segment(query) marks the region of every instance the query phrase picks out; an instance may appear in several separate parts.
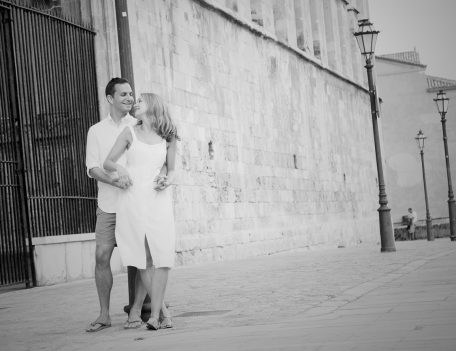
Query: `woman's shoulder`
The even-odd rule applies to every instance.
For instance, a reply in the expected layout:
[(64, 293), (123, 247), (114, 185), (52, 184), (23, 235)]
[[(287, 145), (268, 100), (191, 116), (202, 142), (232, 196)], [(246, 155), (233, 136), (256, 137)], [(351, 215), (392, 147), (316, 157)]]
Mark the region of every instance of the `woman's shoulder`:
[(125, 139), (130, 142), (131, 142), (134, 137), (134, 132), (133, 130), (134, 126), (126, 125), (120, 134), (120, 138), (121, 137)]

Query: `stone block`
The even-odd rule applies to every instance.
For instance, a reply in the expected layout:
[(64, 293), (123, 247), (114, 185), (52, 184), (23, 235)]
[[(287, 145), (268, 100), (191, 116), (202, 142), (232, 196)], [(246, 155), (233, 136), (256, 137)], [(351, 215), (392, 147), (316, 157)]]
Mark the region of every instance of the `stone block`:
[(67, 274), (66, 279), (68, 281), (76, 280), (83, 277), (83, 262), (82, 260), (83, 256), (82, 249), (83, 247), (82, 242), (70, 242), (65, 244), (64, 243), (65, 249), (65, 256), (66, 262), (65, 262)]
[(85, 278), (89, 278), (94, 276), (95, 266), (95, 249), (96, 247), (95, 240), (91, 241), (86, 241), (82, 242), (82, 249), (81, 247), (82, 255), (82, 277)]
[(36, 265), (35, 264), (37, 282), (38, 286), (49, 285), (55, 284), (61, 282), (65, 282), (67, 279), (67, 272), (65, 252), (65, 246), (64, 242), (59, 244), (51, 245), (36, 245), (34, 249), (34, 253)]

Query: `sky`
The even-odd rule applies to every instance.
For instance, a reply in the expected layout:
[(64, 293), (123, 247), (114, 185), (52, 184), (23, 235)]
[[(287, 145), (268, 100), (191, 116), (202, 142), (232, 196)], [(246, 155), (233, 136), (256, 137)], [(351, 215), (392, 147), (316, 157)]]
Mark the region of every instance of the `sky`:
[(375, 51), (378, 55), (415, 50), (419, 53), (421, 63), (427, 65), (426, 74), (443, 78), (456, 80), (456, 0), (369, 0), (370, 19), (376, 30), (380, 30)]

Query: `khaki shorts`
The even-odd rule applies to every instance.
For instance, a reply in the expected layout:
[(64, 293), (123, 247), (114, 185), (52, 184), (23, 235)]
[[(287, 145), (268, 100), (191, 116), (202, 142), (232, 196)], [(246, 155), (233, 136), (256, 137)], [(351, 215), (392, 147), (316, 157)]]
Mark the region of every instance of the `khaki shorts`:
[(114, 213), (107, 213), (103, 211), (97, 207), (96, 214), (97, 218), (96, 223), (95, 233), (96, 239), (96, 245), (111, 246), (115, 246), (116, 244), (115, 234), (116, 214)]

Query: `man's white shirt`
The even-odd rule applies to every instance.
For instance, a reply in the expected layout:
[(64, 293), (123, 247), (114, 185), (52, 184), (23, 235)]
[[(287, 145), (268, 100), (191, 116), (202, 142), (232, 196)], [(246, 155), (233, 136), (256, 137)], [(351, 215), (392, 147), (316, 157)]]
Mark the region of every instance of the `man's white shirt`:
[[(114, 175), (103, 168), (103, 163), (111, 150), (117, 138), (124, 129), (129, 125), (133, 125), (137, 124), (137, 119), (128, 114), (117, 124), (109, 114), (105, 119), (90, 127), (87, 136), (86, 161), (87, 173), (90, 178), (89, 170), (97, 166), (110, 176)], [(120, 189), (111, 185), (98, 181), (98, 207), (103, 211), (109, 213), (116, 213), (116, 208), (117, 196)], [(117, 163), (125, 165), (125, 155), (122, 155)]]

